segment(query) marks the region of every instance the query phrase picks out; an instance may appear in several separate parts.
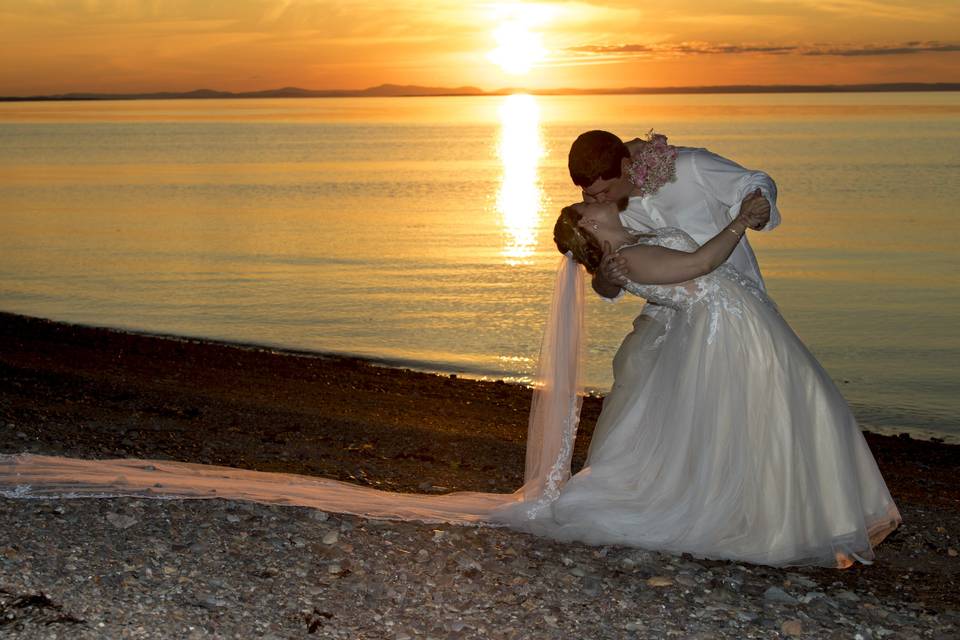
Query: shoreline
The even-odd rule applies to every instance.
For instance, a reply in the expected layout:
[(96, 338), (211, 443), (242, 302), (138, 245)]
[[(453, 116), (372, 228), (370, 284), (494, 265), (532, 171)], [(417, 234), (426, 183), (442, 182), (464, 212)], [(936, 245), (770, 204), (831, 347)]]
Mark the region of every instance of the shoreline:
[[(85, 327), (0, 312), (0, 454), (31, 453), (99, 459), (123, 457), (182, 461), (328, 477), (392, 491), (439, 493), (461, 490), (511, 492), (522, 484), (530, 388), (494, 381), (479, 381), (383, 367), (355, 358), (304, 355)], [(960, 483), (960, 446), (866, 432), (866, 437), (905, 523), (877, 548), (876, 564), (843, 570), (804, 568), (797, 571), (829, 590), (844, 589), (881, 603), (896, 602), (913, 611), (953, 614), (960, 610)], [(57, 506), (81, 521), (91, 518), (96, 541), (108, 540), (115, 525), (97, 524), (112, 509), (131, 511), (163, 530), (163, 509), (186, 510), (202, 522), (203, 514), (249, 510), (265, 516), (292, 509), (300, 531), (310, 522), (309, 510), (228, 503), (191, 507), (159, 505), (168, 501), (64, 501)], [(36, 520), (51, 528), (50, 507), (34, 500), (0, 500), (6, 515), (0, 522), (0, 537), (16, 541), (18, 528)], [(564, 553), (598, 559), (598, 549), (579, 545), (559, 545), (500, 531), (477, 534), (500, 545), (533, 544), (561, 567)], [(583, 465), (602, 399), (586, 397), (575, 447), (574, 472)], [(21, 550), (0, 543), (0, 564), (9, 576), (16, 575)], [(787, 589), (794, 573), (753, 567)], [(49, 553), (52, 572), (66, 552), (51, 533)], [(429, 542), (433, 526), (409, 524), (399, 527)], [(679, 558), (659, 553), (651, 577)], [(710, 562), (713, 573), (742, 571), (732, 563)], [(364, 519), (337, 517), (358, 527)], [(113, 562), (107, 547), (101, 562)]]
[[(514, 374), (491, 371), (471, 371), (451, 366), (413, 359), (313, 350), (287, 346), (211, 337), (202, 337), (115, 326), (105, 326), (73, 322), (0, 310), (0, 323), (4, 322), (5, 317), (25, 319), (59, 325), (79, 330), (105, 331), (123, 335), (152, 339), (167, 340), (186, 344), (234, 349), (285, 357), (313, 358), (322, 361), (336, 360), (392, 370), (426, 374), (430, 376), (517, 386), (528, 391), (532, 388), (532, 379), (536, 374)], [(917, 425), (911, 426), (885, 426), (867, 423), (857, 418), (862, 432), (880, 436), (905, 437), (920, 441), (960, 446), (960, 434), (947, 433)], [(603, 399), (607, 390), (595, 387), (585, 387), (583, 397)]]
[[(67, 321), (0, 310), (0, 316), (11, 316), (67, 326), (79, 329), (103, 330), (119, 334), (172, 341), (198, 345), (207, 345), (276, 355), (356, 362), (386, 369), (408, 371), (443, 377), (450, 377), (481, 382), (491, 382), (515, 385), (528, 389), (532, 388), (532, 383), (523, 380), (532, 376), (520, 374), (515, 375), (491, 371), (470, 371), (421, 360), (331, 351), (321, 351), (264, 343), (247, 342), (240, 340), (167, 333), (116, 326), (106, 326)], [(602, 390), (590, 387), (586, 391), (586, 396), (603, 396)]]
[[(97, 349), (104, 348), (115, 353), (110, 359), (136, 354), (144, 350), (152, 355), (164, 354), (163, 365), (170, 366), (171, 354), (192, 352), (194, 356), (211, 356), (222, 359), (230, 354), (242, 354), (260, 366), (275, 362), (293, 363), (312, 370), (328, 366), (340, 371), (348, 370), (360, 374), (360, 378), (383, 377), (398, 385), (454, 387), (460, 391), (493, 399), (495, 405), (508, 401), (511, 415), (526, 410), (532, 388), (530, 383), (511, 378), (432, 366), (426, 362), (311, 350), (275, 345), (163, 333), (128, 328), (97, 326), (0, 311), (0, 366), (5, 365), (4, 355), (35, 357), (30, 349), (43, 343), (44, 351), (55, 347), (57, 342), (74, 346), (87, 343), (83, 349), (88, 357)], [(911, 431), (923, 428), (866, 426), (860, 429), (866, 436), (883, 441), (905, 441), (960, 450), (960, 442), (954, 442), (950, 435), (927, 430), (921, 438)], [(590, 435), (605, 394), (601, 390), (590, 388), (585, 393), (580, 439)], [(521, 420), (512, 420), (511, 440), (519, 433), (525, 438), (526, 418), (524, 413)], [(93, 363), (64, 363), (56, 369), (63, 371), (75, 369), (86, 373)], [(193, 362), (193, 366), (203, 366), (202, 362)]]

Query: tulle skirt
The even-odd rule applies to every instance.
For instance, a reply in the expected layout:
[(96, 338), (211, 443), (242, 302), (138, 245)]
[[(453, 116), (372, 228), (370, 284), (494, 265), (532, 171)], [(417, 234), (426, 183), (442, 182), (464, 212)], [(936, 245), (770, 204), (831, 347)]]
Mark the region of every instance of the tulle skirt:
[(572, 477), (552, 506), (532, 521), (515, 509), (501, 511), (498, 517), (516, 527), (562, 540), (577, 540), (593, 544), (619, 544), (769, 565), (814, 565), (846, 567), (856, 560), (870, 562), (874, 546), (900, 523), (900, 516), (866, 442), (838, 388), (769, 301), (728, 280), (720, 280), (729, 305), (699, 303), (674, 313), (665, 326), (650, 316), (642, 315), (614, 358), (615, 383), (604, 403), (584, 468)]

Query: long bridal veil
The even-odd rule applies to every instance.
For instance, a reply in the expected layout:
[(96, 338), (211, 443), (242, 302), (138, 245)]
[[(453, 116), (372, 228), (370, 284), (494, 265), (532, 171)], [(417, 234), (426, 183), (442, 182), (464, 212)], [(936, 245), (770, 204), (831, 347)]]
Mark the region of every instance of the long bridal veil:
[(569, 255), (561, 259), (541, 348), (529, 420), (524, 485), (512, 494), (457, 492), (441, 496), (394, 493), (328, 479), (290, 474), (249, 471), (227, 467), (168, 461), (131, 459), (93, 460), (26, 454), (0, 455), (0, 495), (17, 498), (86, 497), (220, 498), (309, 507), (376, 518), (469, 524), (511, 522), (536, 515), (559, 495), (560, 489), (570, 475), (570, 465), (581, 400), (579, 383), (583, 334), (584, 285), (581, 269)]

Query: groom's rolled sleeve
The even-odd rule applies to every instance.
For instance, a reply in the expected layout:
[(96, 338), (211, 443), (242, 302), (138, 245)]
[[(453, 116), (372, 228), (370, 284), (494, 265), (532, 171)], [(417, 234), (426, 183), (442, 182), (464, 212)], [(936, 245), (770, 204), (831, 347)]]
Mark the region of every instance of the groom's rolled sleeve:
[(771, 205), (770, 219), (762, 230), (770, 231), (779, 225), (781, 218), (777, 203), (777, 188), (775, 182), (765, 172), (746, 169), (738, 164), (704, 149), (699, 149), (693, 156), (693, 166), (698, 180), (705, 190), (728, 207), (728, 215), (731, 220), (738, 215), (742, 201), (758, 188)]

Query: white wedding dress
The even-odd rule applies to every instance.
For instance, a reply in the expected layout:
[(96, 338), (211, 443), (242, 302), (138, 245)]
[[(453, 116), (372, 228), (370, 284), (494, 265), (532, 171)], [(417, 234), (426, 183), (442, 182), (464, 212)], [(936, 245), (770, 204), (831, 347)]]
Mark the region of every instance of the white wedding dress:
[[(511, 524), (541, 535), (596, 544), (620, 544), (770, 565), (848, 566), (853, 560), (872, 560), (872, 547), (899, 525), (900, 515), (849, 408), (831, 379), (779, 314), (773, 302), (749, 280), (727, 264), (711, 273), (686, 283), (671, 285), (627, 284), (626, 291), (675, 310), (664, 330), (629, 336), (614, 359), (615, 386), (605, 398), (585, 467), (567, 482), (558, 498), (535, 519), (521, 514)], [(684, 251), (694, 251), (698, 246), (683, 230), (667, 228), (639, 241)]]
[[(437, 496), (392, 493), (326, 479), (166, 461), (124, 460), (87, 460), (31, 455), (0, 456), (0, 494), (17, 498), (143, 496), (163, 498), (221, 498), (306, 506), (378, 518), (506, 526), (562, 540), (625, 545), (778, 566), (807, 564), (841, 567), (873, 558), (872, 547), (899, 525), (901, 518), (845, 400), (822, 368), (781, 317), (772, 302), (735, 269), (726, 264), (710, 274), (678, 285), (652, 286), (629, 283), (627, 291), (675, 310), (665, 330), (628, 337), (614, 360), (615, 385), (604, 402), (584, 469), (569, 479), (569, 465), (577, 419), (575, 366), (546, 346), (541, 354), (541, 370), (553, 369), (552, 382), (535, 391), (525, 486), (512, 494), (461, 492)], [(562, 268), (558, 283), (566, 278), (568, 296), (575, 280), (580, 288), (572, 302), (555, 293), (552, 324), (569, 308), (582, 309), (582, 278), (578, 268)], [(663, 228), (639, 241), (691, 252), (697, 245), (684, 231)], [(569, 320), (549, 329), (545, 346), (576, 340), (565, 333)]]

